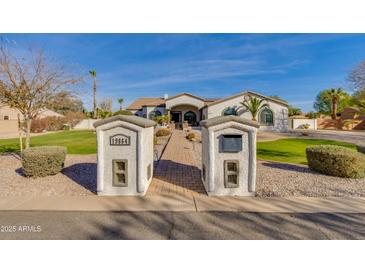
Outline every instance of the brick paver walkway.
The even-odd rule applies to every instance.
[[[154,177],[148,190],[147,195],[171,195],[194,196],[206,195],[204,187],[201,181],[199,165],[196,161],[192,153],[194,148],[193,144],[186,139],[182,131],[175,130],[172,134],[171,138],[159,162],[156,164],[154,172]]]

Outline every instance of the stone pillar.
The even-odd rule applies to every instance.
[[[253,196],[255,193],[256,171],[256,136],[259,126],[257,122],[234,116],[221,116],[201,121],[202,131],[202,180],[209,196]]]
[[[123,115],[118,115],[113,117],[101,120],[94,123],[97,135],[97,157],[98,161],[97,168],[97,191],[99,195],[144,195],[152,179],[153,173],[153,138],[155,122],[145,118],[135,116]]]

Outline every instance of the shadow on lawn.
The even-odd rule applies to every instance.
[[[92,192],[95,193],[97,192],[97,184],[96,180],[97,176],[97,164],[95,163],[79,163],[63,168],[62,173],[71,179],[78,184]]]

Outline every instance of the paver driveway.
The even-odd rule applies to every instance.
[[[200,177],[200,171],[191,151],[194,149],[193,144],[186,139],[184,133],[181,131],[175,130],[172,134],[171,138],[159,162],[156,164],[154,172],[154,177],[148,190],[147,195],[176,195],[189,196],[206,195],[206,193]]]

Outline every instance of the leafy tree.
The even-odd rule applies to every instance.
[[[361,90],[359,90],[353,93],[352,97],[356,100],[365,100],[365,88]]]
[[[245,100],[239,103],[244,107],[251,113],[253,122],[258,120],[256,118],[258,113],[262,108],[270,106],[266,103],[266,100],[264,99],[260,99],[256,97],[250,96],[248,96],[244,99]]]
[[[306,115],[306,117],[308,117],[310,119],[314,119],[319,117],[320,116],[319,113],[311,111],[312,112],[308,112]]]
[[[321,91],[321,92],[317,95],[316,100],[313,106],[316,111],[322,114],[329,115],[331,115],[332,119],[336,119],[337,113],[343,112],[342,111],[351,104],[351,96],[340,88],[336,89],[329,89]]]
[[[153,120],[159,124],[168,123],[170,122],[170,116],[168,115],[163,115],[159,116],[155,116]]]
[[[296,107],[294,107],[290,105],[288,107],[288,116],[301,115],[302,113],[301,109]]]
[[[45,57],[41,49],[37,50],[30,49],[23,54],[14,54],[1,42],[0,49],[0,103],[7,105],[20,111],[24,118],[26,123],[26,148],[30,147],[30,133],[32,120],[43,110],[49,106],[62,90],[67,90],[77,83],[82,80],[73,76],[66,71],[65,67],[48,61]]]
[[[358,112],[359,110],[361,114],[365,115],[365,99],[361,100],[355,100],[354,103],[354,108],[358,110]]]
[[[49,108],[61,114],[65,114],[69,112],[83,112],[83,104],[82,100],[81,100],[76,97],[71,93],[67,91],[61,91],[56,95],[52,101],[49,106]]]
[[[96,70],[92,70],[90,71],[89,72],[89,73],[93,79],[93,109],[94,117],[92,118],[97,118],[96,115],[97,115],[97,111],[96,94],[97,89],[96,74]]]
[[[118,102],[120,106],[120,110],[122,110],[122,106],[124,99],[122,98],[118,98]]]

